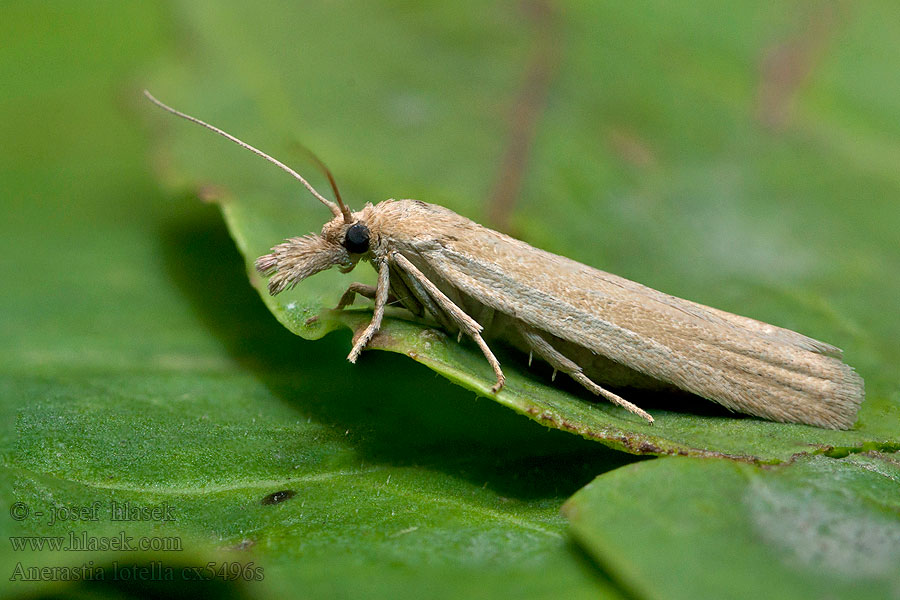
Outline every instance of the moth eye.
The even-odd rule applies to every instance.
[[[343,246],[350,252],[356,254],[365,254],[369,249],[370,236],[368,228],[363,224],[358,222],[352,225],[346,232]]]

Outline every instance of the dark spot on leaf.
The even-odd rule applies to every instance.
[[[400,344],[398,340],[386,332],[380,331],[374,335],[370,341],[370,346],[385,349],[394,347]]]
[[[380,331],[373,335],[366,347],[368,348],[389,349],[400,344],[397,339],[388,333]],[[368,323],[361,323],[355,327],[352,339],[353,344],[356,343],[367,327]]]
[[[261,501],[261,504],[266,505],[272,505],[281,503],[295,496],[296,492],[292,490],[281,490],[265,496]]]
[[[642,453],[656,453],[661,452],[661,449],[657,446],[646,441],[642,441],[638,446],[638,450]]]

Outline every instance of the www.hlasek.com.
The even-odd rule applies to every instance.
[[[126,531],[120,531],[117,535],[107,536],[90,535],[85,531],[78,532],[70,531],[65,535],[57,536],[9,536],[12,551],[121,551],[125,552],[156,551],[162,552],[183,550],[181,537],[176,536],[140,536],[136,538],[126,535]]]
[[[80,565],[68,566],[23,566],[21,562],[16,564],[9,581],[210,581],[218,579],[224,581],[260,581],[264,579],[263,567],[255,566],[253,562],[244,563],[236,562],[209,562],[201,566],[175,566],[165,564],[161,561],[152,561],[140,564],[114,562],[104,565],[95,565],[93,560]]]

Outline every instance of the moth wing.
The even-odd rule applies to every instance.
[[[441,209],[458,218],[444,223],[443,236],[421,236],[402,253],[451,287],[492,308],[644,374],[719,403],[731,409],[778,421],[801,422],[831,428],[850,428],[864,395],[862,379],[840,359],[840,349],[795,332],[671,296],[637,283],[536,248]]]

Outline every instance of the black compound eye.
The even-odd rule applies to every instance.
[[[347,230],[343,245],[349,252],[356,254],[365,254],[369,249],[370,236],[368,228],[363,224],[358,222],[354,224]]]

